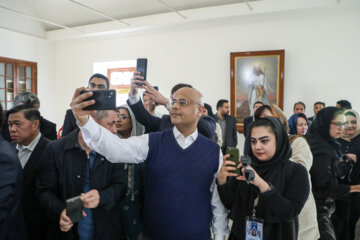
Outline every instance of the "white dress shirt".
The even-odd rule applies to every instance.
[[[90,148],[104,156],[110,161],[114,163],[140,163],[145,161],[147,157],[149,149],[149,135],[145,134],[140,136],[134,136],[127,139],[121,139],[95,122],[90,116],[88,122],[83,126],[79,126],[82,132],[82,135],[85,142]],[[217,176],[216,172],[210,190],[213,194],[212,195],[211,203],[214,217],[213,218],[213,224],[212,228],[215,236],[215,240],[225,239],[225,237],[229,232],[227,215],[227,211],[221,202],[216,186],[215,180]],[[179,145],[184,149],[191,145],[195,141],[198,136],[198,132],[197,130],[187,137],[184,137],[175,126],[173,130],[174,135]],[[220,150],[219,159],[219,170],[222,164],[222,154]]]
[[[33,151],[37,145],[40,139],[41,135],[40,131],[39,133],[35,139],[27,146],[22,145],[18,144],[16,146],[18,158],[19,158],[22,168],[24,168],[31,155]]]

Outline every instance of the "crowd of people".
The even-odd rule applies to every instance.
[[[37,96],[30,92],[22,92],[16,96],[13,108],[6,111],[0,108],[0,124],[1,128],[0,145],[0,239],[58,240],[203,240],[216,239],[245,240],[249,239],[304,240],[349,240],[360,239],[360,130],[359,115],[346,100],[337,101],[336,107],[325,107],[325,102],[314,103],[314,117],[308,118],[305,114],[306,105],[302,102],[294,103],[294,114],[288,118],[279,107],[260,101],[254,102],[251,111],[253,115],[244,119],[244,146],[238,146],[236,119],[230,115],[229,100],[221,99],[217,102],[215,115],[210,104],[205,103],[203,94],[189,84],[181,83],[172,87],[170,99],[164,96],[136,71],[131,80],[131,87],[127,102],[110,110],[83,110],[93,104],[95,100],[88,100],[96,90],[109,89],[109,79],[101,74],[95,74],[90,77],[87,88],[77,88],[71,101],[71,107],[66,112],[61,134],[56,135],[56,125],[42,117],[39,110],[40,102]],[[240,147],[244,155],[234,160],[227,150]],[[155,110],[161,104],[168,110],[169,114],[159,115]],[[75,199],[80,205],[76,214],[70,204]],[[82,95],[82,90],[90,90]],[[145,90],[141,95],[139,89]]]

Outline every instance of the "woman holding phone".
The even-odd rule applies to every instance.
[[[254,171],[255,177],[248,185],[244,176],[239,176],[231,172],[238,166],[244,173],[241,163],[237,166],[231,161],[227,161],[229,155],[224,155],[224,162],[218,175],[217,180],[218,189],[221,200],[226,208],[230,210],[229,218],[233,220],[233,223],[229,239],[234,240],[247,239],[247,236],[251,236],[253,227],[257,230],[257,236],[262,236],[262,239],[267,239],[288,240],[297,239],[297,227],[296,220],[309,194],[309,182],[303,179],[308,179],[306,169],[299,164],[289,161],[292,151],[286,131],[279,121],[279,120],[273,117],[268,117],[259,119],[252,123],[249,130],[249,134],[246,139],[246,144],[245,154],[249,156],[252,161],[251,165],[246,169]]]

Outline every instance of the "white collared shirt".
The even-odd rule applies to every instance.
[[[149,150],[149,135],[145,134],[140,136],[134,136],[127,139],[121,139],[95,122],[90,116],[88,122],[83,126],[79,126],[82,133],[83,138],[85,142],[90,148],[104,156],[111,162],[116,163],[120,162],[123,163],[140,163],[146,160]],[[213,224],[212,228],[215,236],[215,240],[225,239],[225,236],[229,233],[227,213],[228,213],[221,201],[217,190],[215,181],[218,173],[215,173],[213,182],[210,189],[212,193],[211,203],[214,217],[213,218]],[[173,132],[177,142],[184,149],[191,145],[195,141],[198,136],[198,131],[197,129],[190,135],[185,138],[175,126]],[[219,165],[218,172],[222,164],[222,154],[220,150],[219,157]]]
[[[24,168],[31,155],[33,151],[37,145],[40,139],[41,135],[40,131],[39,133],[35,139],[27,146],[22,145],[18,144],[16,146],[18,158],[19,158],[22,168]]]

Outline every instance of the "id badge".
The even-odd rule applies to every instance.
[[[245,232],[246,236],[245,239],[248,240],[263,240],[263,223],[264,223],[263,219],[248,217],[250,216],[246,217],[246,227]]]

